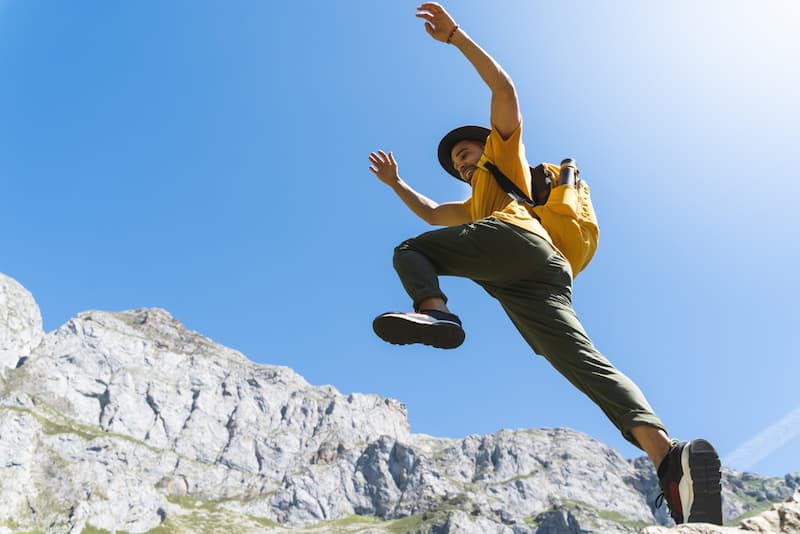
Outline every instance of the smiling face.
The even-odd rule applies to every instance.
[[[451,151],[451,159],[454,167],[463,181],[471,184],[471,180],[475,170],[484,150],[484,143],[473,140],[462,140],[455,144]]]

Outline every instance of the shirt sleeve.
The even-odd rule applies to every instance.
[[[495,164],[499,169],[505,175],[530,198],[531,194],[530,185],[530,170],[522,140],[522,123],[517,128],[506,140],[493,128],[487,139],[484,151],[484,156]]]
[[[469,198],[464,201],[464,207],[467,212],[472,220],[474,220],[475,219],[473,213],[473,196],[470,196]]]

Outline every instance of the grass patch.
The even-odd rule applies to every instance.
[[[0,408],[27,414],[33,417],[39,422],[42,427],[42,432],[47,435],[68,434],[76,435],[85,440],[90,441],[97,438],[110,438],[123,440],[145,448],[156,454],[160,453],[160,450],[134,438],[127,435],[104,431],[97,427],[77,422],[68,418],[51,408],[44,405],[40,405],[43,410],[48,412],[53,417],[51,419],[30,409],[16,406],[1,406]]]
[[[225,501],[221,500],[212,500],[206,501],[194,497],[188,496],[167,495],[166,497],[169,502],[177,505],[186,510],[204,510],[210,512],[214,512],[218,510],[218,505]]]
[[[409,532],[418,531],[437,522],[446,520],[448,511],[457,509],[453,507],[445,506],[433,510],[393,520],[385,520],[372,516],[353,515],[342,519],[326,521],[298,530],[299,532],[314,533],[321,532],[327,534],[338,534],[357,533],[372,527],[377,527],[389,534],[405,534]]]
[[[726,522],[726,526],[739,526],[741,522],[745,520],[763,513],[772,509],[772,503],[765,503],[741,515],[727,523]]]
[[[206,501],[190,496],[181,496],[169,495],[166,497],[169,502],[178,506],[189,513],[185,514],[170,514],[162,524],[147,533],[150,534],[161,534],[186,530],[184,527],[189,527],[205,532],[218,531],[222,532],[229,531],[231,524],[241,529],[262,527],[263,528],[280,528],[280,525],[270,519],[227,510],[219,506],[227,502],[243,502],[237,499],[210,500]]]
[[[529,526],[536,530],[540,527],[543,520],[541,519],[539,514],[535,516],[531,516],[524,518],[524,523]]]
[[[90,441],[100,436],[98,431],[93,428],[87,428],[87,425],[71,422],[71,424],[58,423],[45,418],[37,414],[33,414],[41,424],[43,433],[48,435],[67,434],[73,434],[78,436],[87,441]]]
[[[518,481],[525,480],[536,477],[538,475],[543,471],[536,469],[525,474],[518,475],[509,479],[488,484],[487,486],[491,487],[504,485]]]
[[[652,524],[644,521],[632,520],[627,518],[618,512],[607,510],[598,510],[598,515],[603,519],[620,524],[621,525],[635,529],[640,530]]]
[[[17,530],[21,526],[12,519],[7,519],[4,521],[0,522],[0,527],[7,528],[11,530],[16,534],[44,534],[44,532],[39,530],[27,530],[23,531]]]
[[[211,512],[199,508],[184,514],[172,514],[159,525],[146,533],[149,534],[170,534],[189,531],[198,532],[245,532],[249,530],[254,530],[255,525],[248,521],[246,516],[239,516],[223,511]]]
[[[389,534],[405,534],[409,532],[421,530],[423,527],[430,526],[436,523],[446,521],[449,512],[461,510],[457,506],[444,505],[443,506],[418,514],[386,522],[383,527]],[[467,517],[473,519],[471,515]]]
[[[631,529],[640,530],[653,524],[645,521],[628,519],[619,512],[611,510],[601,510],[585,502],[575,500],[565,499],[558,502],[546,510],[536,515],[525,518],[525,523],[531,527],[538,528],[544,520],[544,515],[551,512],[558,511],[565,511],[570,513],[583,511],[590,514],[594,513],[602,520],[609,521]],[[591,517],[585,518],[592,523]]]
[[[128,435],[105,431],[97,427],[77,422],[68,418],[53,408],[37,400],[32,398],[37,404],[37,408],[49,415],[52,419],[32,409],[15,406],[0,406],[0,410],[5,409],[28,414],[36,419],[42,427],[42,432],[47,435],[66,434],[76,435],[87,441],[99,438],[106,438],[123,440],[146,449],[157,455],[166,452],[174,455],[182,460],[205,466],[216,464],[211,461],[205,461],[179,454],[174,449],[159,449]]]
[[[414,531],[418,531],[427,521],[423,516],[426,514],[419,514],[391,521],[385,525],[386,531],[392,534],[405,534]]]
[[[365,528],[386,523],[380,519],[372,516],[364,516],[356,514],[348,517],[335,520],[325,521],[304,529],[305,532],[314,532],[318,531],[326,533],[337,534],[342,534],[350,532],[358,532],[362,526]]]
[[[549,510],[547,511],[560,510],[564,510],[570,512],[578,510],[584,508],[594,509],[595,508],[582,501],[566,499],[561,500]]]
[[[156,527],[146,532],[146,534],[173,534],[180,531],[177,525],[176,525],[168,518]]]

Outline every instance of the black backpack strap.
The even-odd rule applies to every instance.
[[[536,168],[531,167],[531,184],[533,199],[530,198],[505,175],[491,161],[484,161],[483,165],[493,176],[501,189],[518,202],[526,204],[530,206],[543,205],[546,203],[549,196],[552,184],[552,178],[545,168],[544,164],[540,164]]]
[[[491,162],[485,161],[482,165],[488,170],[489,170],[501,189],[518,202],[533,206],[534,202],[518,187]]]

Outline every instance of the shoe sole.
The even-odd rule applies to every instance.
[[[722,525],[721,494],[721,462],[715,449],[707,440],[697,439],[688,444],[681,455],[683,472],[688,486],[689,501],[683,510],[690,510],[688,522],[693,523],[707,523]]]
[[[380,338],[389,343],[397,345],[405,345],[419,343],[437,348],[448,349],[456,348],[462,344],[465,338],[465,334],[461,326],[454,322],[439,320],[435,322],[429,322],[404,314],[385,314],[376,318],[373,322],[373,329]]]

